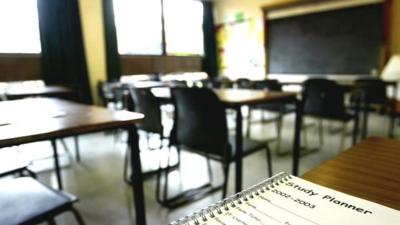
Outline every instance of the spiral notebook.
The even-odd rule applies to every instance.
[[[400,211],[362,199],[328,188],[313,183],[297,177],[282,172],[250,188],[209,206],[179,220],[173,222],[169,225],[271,225],[382,225],[400,225]]]

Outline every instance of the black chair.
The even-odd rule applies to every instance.
[[[222,88],[223,85],[222,82],[219,81],[215,79],[206,79],[201,81],[202,82],[202,86],[208,88],[213,89],[217,89]]]
[[[244,78],[240,78],[236,80],[237,88],[242,89],[251,89],[255,86],[253,86],[253,82],[250,79]]]
[[[174,88],[172,92],[175,103],[175,120],[174,127],[171,133],[171,144],[178,148],[182,148],[206,156],[207,160],[213,159],[222,163],[224,178],[222,187],[223,192],[222,196],[225,197],[227,192],[227,184],[229,172],[229,163],[233,162],[235,158],[235,150],[232,146],[229,138],[224,105],[220,101],[212,90],[205,88]],[[244,139],[243,144],[243,157],[262,149],[266,150],[268,166],[268,175],[272,176],[272,168],[269,148],[267,142],[258,142]],[[178,198],[175,197],[168,199],[168,169],[165,173],[164,192],[164,198],[159,197],[161,203],[168,206],[174,205],[170,203]],[[210,192],[222,188],[220,187],[211,187]],[[160,184],[161,174],[156,181]],[[208,162],[209,172],[211,173],[210,163]],[[210,175],[210,179],[213,177]]]
[[[115,103],[116,101],[116,99],[114,95],[113,86],[111,83],[103,81],[99,81],[97,84],[97,90],[100,102],[98,103],[101,105],[105,107],[107,107],[109,103]]]
[[[128,88],[130,94],[128,102],[127,107],[129,111],[139,112],[145,115],[145,118],[139,123],[137,125],[138,130],[146,133],[147,145],[149,150],[161,150],[166,146],[164,141],[168,138],[164,134],[164,129],[162,121],[161,105],[159,101],[153,94],[149,88]],[[129,159],[129,155],[130,151],[128,149],[125,156],[124,171],[124,178],[127,183],[131,183],[128,173]],[[157,134],[160,138],[160,146],[154,147],[150,147],[149,134]],[[153,174],[157,172],[157,171],[149,171],[145,173],[148,175]]]
[[[0,207],[1,211],[0,216],[0,224],[5,225],[31,225],[46,222],[51,225],[55,225],[55,217],[63,213],[68,211],[72,212],[76,219],[78,225],[84,225],[84,222],[78,211],[72,205],[79,200],[76,197],[67,193],[53,189],[31,178],[25,177],[8,180],[4,180],[0,182]]]
[[[394,116],[394,101],[390,101],[387,95],[387,84],[383,81],[379,79],[357,79],[355,82],[355,87],[358,92],[359,96],[361,99],[360,110],[364,111],[363,112],[362,134],[362,138],[366,138],[368,130],[368,117],[370,111],[377,111],[382,114],[388,114],[393,120]],[[390,128],[388,137],[393,137],[393,135]]]
[[[151,133],[159,134],[161,138],[164,138],[162,122],[161,117],[161,113],[160,104],[157,98],[153,94],[149,88],[130,88],[129,90],[132,101],[128,101],[128,110],[142,113],[145,115],[145,119],[140,123],[137,126],[139,130],[142,130]]]
[[[212,77],[208,79],[202,81],[203,83],[203,87],[206,87],[212,89],[230,88],[232,88],[233,84],[233,82],[227,78],[225,77]]]
[[[276,147],[276,151],[278,155],[282,155],[290,152],[282,152],[280,147],[281,143],[281,133],[283,122],[283,116],[291,113],[295,112],[295,105],[287,103],[265,103],[263,104],[256,105],[249,108],[249,116],[247,129],[246,136],[250,137],[252,118],[254,110],[269,111],[277,114],[277,117],[272,118],[266,121],[264,117],[264,113],[261,114],[262,118],[262,122],[276,122],[276,131],[277,135],[276,140],[277,144]],[[261,90],[281,92],[282,90],[282,86],[278,80],[269,79],[267,80],[254,81],[253,84],[254,89]]]
[[[357,120],[358,118],[356,114],[352,114],[347,111],[345,104],[345,100],[344,96],[345,92],[344,88],[339,85],[335,82],[331,80],[323,79],[310,79],[305,81],[302,95],[303,103],[303,112],[305,116],[313,117],[320,119],[320,128],[319,132],[320,138],[320,145],[324,144],[323,143],[322,135],[323,135],[322,123],[322,119],[342,122],[342,133],[340,145],[340,150],[343,149],[344,142],[345,140],[347,123],[354,120],[354,126],[357,126]],[[353,142],[355,141],[353,138]]]

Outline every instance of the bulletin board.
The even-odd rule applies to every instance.
[[[246,77],[250,78],[255,77],[265,77],[265,53],[263,31],[263,23],[262,19],[257,20],[255,19],[245,19],[242,21],[222,24],[218,26],[216,31],[217,35],[218,57],[220,74],[233,78],[238,77]]]

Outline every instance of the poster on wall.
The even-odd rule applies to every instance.
[[[234,79],[245,77],[251,79],[261,79],[265,77],[265,56],[263,30],[263,24],[262,19],[245,19],[240,21],[223,24],[217,27],[217,40],[219,64],[219,74]]]

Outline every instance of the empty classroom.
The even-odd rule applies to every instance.
[[[54,224],[65,225],[125,225],[274,224],[363,224],[397,224],[400,217],[400,59],[400,0],[73,0],[0,0],[0,225]]]

